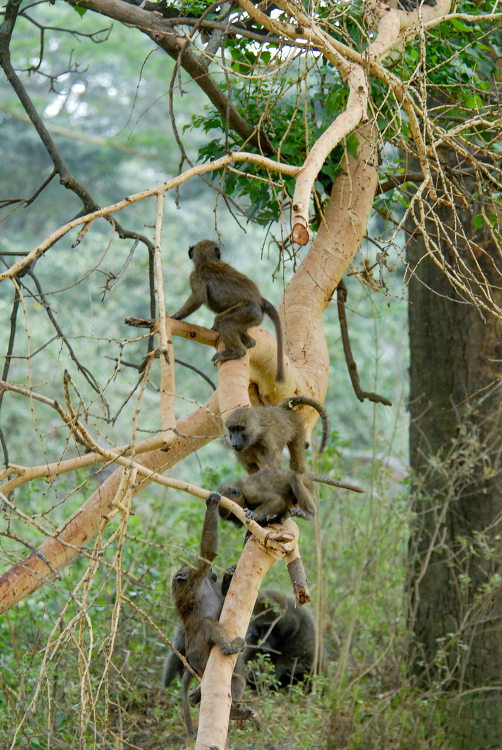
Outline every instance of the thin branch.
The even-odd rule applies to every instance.
[[[70,172],[21,81],[17,75],[11,63],[10,56],[10,43],[21,0],[9,0],[6,7],[4,20],[0,27],[0,63],[11,86],[18,97],[26,113],[30,119],[53,163],[55,172],[59,175],[61,184],[76,194],[82,202],[86,214],[98,210],[99,206],[86,189]],[[153,244],[143,235],[125,229],[116,222],[116,228],[121,239],[138,239],[149,247]]]
[[[44,308],[48,317],[55,329],[59,337],[65,345],[72,360],[94,391],[101,395],[104,401],[101,386],[88,369],[80,363],[74,351],[59,325],[45,296],[37,277],[35,276],[34,271],[30,269],[29,275],[33,280],[38,291],[40,303]],[[31,295],[36,299],[38,295]],[[6,381],[6,376],[2,378]]]
[[[356,363],[352,354],[349,336],[345,311],[345,304],[347,296],[347,289],[342,279],[337,286],[337,304],[344,351],[348,369],[354,391],[358,399],[362,402],[367,399],[373,402],[390,406],[393,404],[387,399],[374,393],[366,392],[361,389],[360,381]]]

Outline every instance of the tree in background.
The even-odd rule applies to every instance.
[[[474,306],[474,314],[495,321],[501,313],[497,295],[500,242],[500,110],[496,89],[500,15],[487,3],[464,3],[452,10],[448,0],[415,9],[408,3],[399,8],[371,2],[365,9],[340,3],[309,8],[290,2],[260,5],[247,2],[175,7],[158,4],[94,0],[73,5],[87,24],[91,10],[137,29],[175,61],[168,92],[172,127],[181,153],[179,176],[104,207],[67,165],[32,101],[10,54],[20,22],[40,24],[42,43],[40,57],[24,67],[24,73],[49,75],[42,63],[52,8],[38,21],[31,6],[8,1],[0,33],[0,64],[51,159],[53,170],[29,198],[8,197],[5,206],[28,205],[56,178],[81,201],[76,215],[0,273],[0,279],[15,286],[3,388],[54,408],[76,445],[75,454],[54,460],[46,455],[44,466],[17,467],[9,460],[7,435],[2,436],[6,465],[3,498],[8,513],[18,513],[10,492],[44,476],[51,483],[64,473],[100,463],[121,465],[66,524],[0,579],[0,601],[5,610],[50,579],[96,535],[98,551],[104,529],[114,514],[120,516],[116,565],[120,570],[120,552],[129,519],[131,499],[151,482],[183,487],[162,474],[221,432],[221,415],[243,403],[274,403],[299,392],[323,401],[328,384],[329,358],[321,316],[348,268],[372,288],[388,291],[387,273],[409,238],[423,248],[408,265],[412,289],[418,288],[422,268],[433,267],[463,305]],[[220,365],[217,391],[203,406],[175,422],[172,333],[212,347],[219,343],[210,331],[164,317],[172,306],[161,253],[164,195],[196,175],[205,175],[220,202],[224,200],[238,218],[280,222],[279,267],[295,269],[280,306],[287,345],[287,379],[284,387],[275,385],[274,340],[263,330],[256,332],[257,344],[248,358]],[[119,277],[127,274],[131,258],[140,243],[148,251],[151,318],[159,317],[157,346],[147,333],[146,365],[139,377],[133,431],[126,445],[106,447],[100,434],[86,427],[95,401],[102,404],[105,422],[114,422],[105,402],[114,388],[114,370],[106,385],[71,353],[79,373],[78,383],[64,375],[65,410],[53,396],[38,393],[28,374],[28,388],[8,381],[18,310],[26,311],[22,279],[29,274],[37,289],[39,304],[51,307],[35,273],[36,263],[58,252],[58,243],[69,231],[76,235],[73,247],[84,247],[102,216],[109,222],[111,235],[132,243]],[[477,690],[487,686],[483,669],[466,670],[466,664],[479,664],[484,635],[465,644],[461,597],[452,599],[453,620],[424,617],[424,611],[437,611],[427,598],[451,589],[448,576],[429,586],[429,564],[441,544],[472,559],[471,532],[491,549],[489,532],[496,540],[498,512],[494,501],[481,522],[465,520],[464,533],[448,537],[442,532],[452,501],[459,498],[455,484],[437,517],[437,496],[432,504],[433,533],[420,534],[410,624],[418,639],[418,678],[448,688],[462,672],[461,690]],[[218,138],[203,141],[196,166],[185,149],[176,116],[177,94],[182,92],[187,76],[203,90],[211,105],[195,114],[191,125]],[[138,420],[144,391],[155,352],[161,357],[160,434],[138,441]],[[498,581],[481,565],[482,574],[471,577],[463,568],[461,583],[476,614],[476,629],[493,629],[493,620],[478,617],[489,612]],[[354,259],[373,213],[385,220],[385,230],[375,242],[375,262],[355,266]],[[155,238],[127,226],[128,211],[150,198],[155,200]],[[338,678],[343,674],[351,646],[350,628],[340,650]],[[440,442],[429,441],[434,456],[460,422],[443,425]],[[444,399],[452,395],[458,408],[479,389],[478,382],[459,399],[446,383]],[[460,658],[452,660],[444,639],[460,644]],[[412,404],[422,394],[412,366]],[[307,245],[312,231],[316,237],[303,259],[295,245]],[[86,31],[92,41],[105,41],[106,32]],[[116,619],[121,608],[120,585],[117,581]],[[83,627],[84,607],[71,627]],[[80,395],[84,384],[95,392],[87,398]],[[449,658],[447,675],[441,660],[445,649]],[[317,415],[305,413],[309,431]],[[118,281],[118,277],[106,280],[105,293]],[[436,381],[422,368],[430,389]],[[128,340],[120,344],[119,364]],[[23,543],[7,530],[6,537]],[[57,337],[69,345],[56,326]],[[418,443],[412,431],[412,451]]]

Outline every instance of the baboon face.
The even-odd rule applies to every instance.
[[[246,429],[244,425],[233,425],[228,428],[229,436],[232,448],[237,452],[241,452],[243,450],[247,447],[249,443],[249,439],[247,435]]]
[[[204,240],[190,247],[188,253],[189,257],[195,264],[210,261],[217,261],[221,260],[221,252],[219,247],[214,241]]]

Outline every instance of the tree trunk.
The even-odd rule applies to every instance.
[[[496,317],[482,314],[454,289],[443,272],[426,253],[421,235],[408,242],[408,262],[419,278],[412,277],[409,285],[410,365],[410,463],[418,478],[415,496],[416,521],[410,545],[412,660],[420,682],[447,694],[444,716],[453,747],[465,750],[502,748],[502,636],[501,549],[502,489],[500,485],[501,416],[499,380],[502,369],[502,325]],[[455,238],[461,259],[478,275],[481,271],[490,282],[497,305],[501,305],[500,259],[495,256],[487,229],[474,234],[471,214],[459,211],[467,237],[473,237],[488,254],[475,258],[462,247],[454,230],[452,214],[443,209],[441,220]],[[452,263],[452,253],[443,241],[441,250]],[[437,226],[428,226],[432,236],[438,232]]]

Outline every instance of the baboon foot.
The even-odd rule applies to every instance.
[[[238,359],[242,357],[246,354],[247,350],[246,348],[235,350],[228,350],[226,349],[220,352],[218,352],[213,356],[211,361],[216,365],[220,362],[228,361],[229,360]]]
[[[189,701],[192,705],[196,705],[200,703],[201,699],[201,690],[200,686],[199,686],[192,691],[189,696]]]
[[[230,642],[228,646],[221,649],[222,653],[226,655],[237,653],[244,650],[246,646],[246,643],[244,639],[240,637],[236,637]]]

